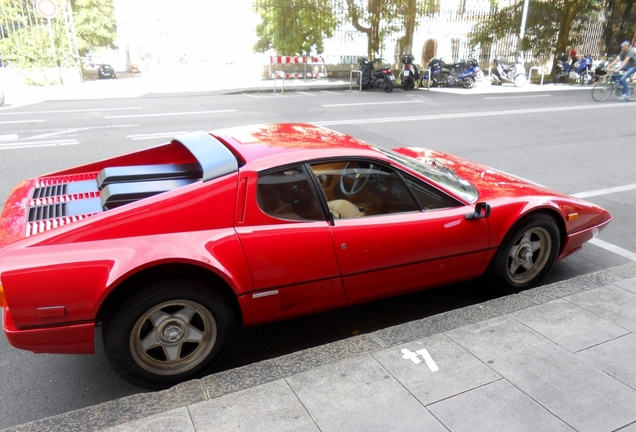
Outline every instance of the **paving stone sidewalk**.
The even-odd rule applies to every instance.
[[[419,320],[191,381],[161,392],[139,394],[8,429],[5,431],[276,431],[395,431],[458,432],[527,431],[636,432],[636,263],[632,263]]]

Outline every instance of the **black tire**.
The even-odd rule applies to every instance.
[[[549,271],[556,260],[560,247],[560,237],[557,225],[553,218],[545,214],[538,213],[527,216],[518,222],[508,233],[500,245],[489,267],[487,274],[496,289],[507,294],[519,292],[532,287],[542,279]]]
[[[410,88],[410,80],[409,78],[405,79],[403,74],[401,77],[401,80],[403,85],[403,89],[406,91],[408,91]]]
[[[385,76],[385,80],[384,91],[387,93],[389,93],[393,91],[393,84],[390,78]]]
[[[559,72],[555,75],[554,82],[556,84],[560,84],[564,82],[567,76],[568,75],[564,72],[563,71]]]
[[[127,298],[116,312],[104,322],[103,337],[107,357],[115,369],[127,380],[141,387],[152,389],[166,388],[186,380],[200,377],[211,371],[218,362],[232,337],[237,326],[231,309],[224,298],[204,283],[193,280],[182,279],[165,281],[148,285]]]
[[[462,85],[463,87],[468,89],[473,87],[475,84],[475,80],[471,77],[467,77],[462,80]]]
[[[631,81],[629,81],[628,84],[629,93],[627,98],[625,99],[627,100],[631,102],[632,102],[636,101],[636,92],[635,94],[636,87],[635,83]],[[1,102],[0,104],[1,106]]]
[[[614,87],[611,83],[603,81],[598,81],[600,82],[595,83],[592,89],[592,96],[595,101],[601,102],[607,100],[611,95],[614,91]]]

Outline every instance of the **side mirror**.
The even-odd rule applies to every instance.
[[[467,219],[474,219],[485,218],[489,217],[491,211],[491,207],[488,203],[482,202],[478,202],[475,206],[474,212],[466,214],[465,217]]]

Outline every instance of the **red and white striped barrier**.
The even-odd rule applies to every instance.
[[[326,78],[327,74],[326,75],[325,61],[323,57],[313,56],[270,56],[270,62],[269,66],[270,72],[269,74],[271,79],[279,78],[291,79],[314,78]],[[289,71],[291,72],[283,71],[278,71],[272,72],[271,69],[272,65],[305,65],[305,72]],[[307,72],[306,67],[307,65],[314,66],[323,66],[323,72]]]

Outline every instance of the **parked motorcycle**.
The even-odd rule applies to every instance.
[[[521,57],[517,57],[516,63],[512,64],[503,62],[500,58],[495,58],[496,69],[495,73],[491,76],[492,84],[499,85],[506,83],[512,83],[516,87],[522,87],[527,81],[525,68]]]
[[[434,58],[428,63],[428,68],[430,72],[430,78],[428,71],[424,72],[421,81],[422,86],[428,86],[429,84],[434,87],[459,86],[466,88],[471,88],[475,85],[475,81],[484,74],[480,69],[477,61],[473,59],[467,61],[463,60],[453,64],[446,64],[442,59]]]
[[[414,56],[410,54],[404,54],[401,56],[402,66],[403,64],[402,70],[400,74],[400,79],[403,85],[404,90],[415,89],[418,84],[420,79],[418,67],[414,63]]]
[[[384,91],[388,93],[392,92],[395,79],[391,68],[387,67],[375,69],[373,64],[377,62],[376,60],[369,60],[365,57],[361,57],[359,61],[360,69],[361,73],[357,83],[360,84],[360,79],[362,84],[362,89],[375,88],[384,89]]]
[[[564,53],[557,55],[557,72],[553,81],[558,84],[568,81],[583,84],[591,84],[594,80],[594,74],[592,70],[592,60],[590,56],[583,56],[583,58],[571,64],[568,63],[568,56]]]

